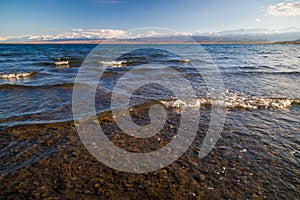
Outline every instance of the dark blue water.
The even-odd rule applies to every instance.
[[[2,126],[8,126],[20,124],[43,123],[58,121],[67,121],[72,119],[71,106],[71,97],[74,80],[82,62],[88,54],[97,45],[0,45],[0,74],[20,74],[28,72],[33,72],[32,76],[19,78],[0,78],[0,121]],[[228,107],[243,107],[247,108],[268,107],[288,108],[298,102],[300,92],[299,45],[202,45],[218,68],[222,76],[225,85]],[[103,61],[110,72],[106,73],[102,81],[101,86],[111,89],[112,80],[116,80],[121,77],[123,72],[141,64],[153,63],[164,64],[175,67],[193,83],[195,88],[203,86],[203,81],[188,62],[203,62],[207,61],[207,55],[199,54],[200,45],[104,45],[97,47],[108,61]],[[55,65],[55,58],[64,58],[69,61],[69,65]],[[159,69],[145,69],[141,75],[148,73],[165,73]],[[156,51],[167,49],[174,49],[175,55],[169,55]],[[152,48],[152,52],[138,51],[128,54],[128,50],[135,49],[149,49]],[[283,98],[288,100],[282,101],[276,106],[270,98],[278,101]],[[143,78],[134,77],[131,81],[142,82]],[[266,102],[259,105],[256,99],[261,99]],[[110,59],[120,57],[116,63]],[[98,111],[105,109],[99,105]],[[158,93],[154,89],[153,93]]]

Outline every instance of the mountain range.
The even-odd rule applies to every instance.
[[[300,29],[295,27],[289,27],[289,28],[278,30],[271,30],[262,28],[248,29],[244,29],[228,30],[217,32],[198,32],[191,34],[178,32],[178,33],[172,35],[168,34],[164,35],[160,35],[152,31],[148,34],[144,34],[141,36],[137,36],[133,37],[128,35],[125,31],[120,30],[100,29],[92,29],[88,30],[76,29],[72,29],[72,31],[56,35],[45,35],[37,36],[29,35],[16,37],[12,37],[0,38],[0,43],[52,43],[50,42],[59,43],[70,43],[74,42],[79,43],[94,43],[104,42],[113,39],[119,42],[159,42],[160,40],[173,42],[180,41],[180,37],[184,36],[188,36],[195,41],[200,42],[206,43],[221,42],[300,42]]]

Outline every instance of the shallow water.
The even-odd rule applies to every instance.
[[[151,123],[145,106],[154,101],[170,109],[169,120],[162,132],[166,136],[161,136],[157,144],[158,136],[153,137],[150,141],[132,139],[121,134],[110,114],[100,120],[109,138],[114,141],[115,145],[134,152],[145,151],[152,151],[169,143],[176,134],[180,113],[177,108],[200,104],[201,119],[197,135],[190,148],[179,160],[164,169],[142,175],[127,174],[113,170],[94,160],[82,146],[72,123],[72,91],[76,75],[82,62],[95,45],[0,45],[0,110],[1,144],[0,157],[2,165],[0,171],[2,180],[6,182],[8,187],[2,189],[8,197],[23,187],[18,184],[18,190],[8,186],[16,184],[9,181],[27,182],[34,178],[26,175],[33,169],[40,176],[36,188],[46,184],[49,194],[62,194],[62,190],[57,189],[57,193],[51,193],[54,186],[39,173],[48,174],[58,169],[60,165],[66,167],[63,160],[71,165],[72,155],[79,149],[82,154],[74,156],[85,160],[84,169],[92,169],[94,173],[118,174],[101,177],[108,182],[99,183],[103,191],[92,185],[87,194],[79,189],[72,192],[87,196],[101,194],[107,197],[112,197],[109,191],[118,191],[122,194],[129,195],[128,184],[137,189],[133,196],[142,195],[155,198],[154,193],[165,193],[164,187],[171,192],[163,197],[176,197],[173,186],[174,184],[183,198],[198,198],[202,197],[219,198],[298,199],[300,184],[300,134],[299,116],[300,104],[300,45],[202,45],[210,57],[198,49],[200,45],[185,44],[181,45],[100,45],[97,49],[103,60],[86,60],[92,67],[88,73],[95,74],[99,73],[101,68],[105,68],[105,72],[99,81],[95,97],[97,114],[101,115],[111,110],[111,94],[119,79],[128,71],[139,65],[148,66],[136,71],[133,75],[128,77],[131,83],[124,85],[124,89],[115,94],[119,97],[129,98],[132,109],[133,121],[140,125]],[[214,61],[224,81],[225,89],[219,92],[225,97],[226,117],[222,133],[214,149],[203,160],[198,157],[199,149],[208,127],[211,104],[214,100],[201,75],[194,68],[205,65],[203,73],[209,73]],[[130,91],[135,84],[142,84],[148,78],[163,75],[176,84],[177,80],[163,66],[169,66],[181,73],[191,84],[198,97],[178,100],[172,91],[154,84],[141,87],[132,94]],[[2,74],[20,74],[27,72],[35,72],[30,77],[8,78]],[[70,61],[68,65],[55,65],[55,58],[64,58]],[[144,185],[150,180],[155,184],[148,190],[139,190],[138,185]],[[56,180],[61,180],[65,183],[71,180],[63,171],[61,176],[54,176]],[[88,176],[96,178],[95,174],[87,176],[81,171],[77,177],[87,181]],[[124,180],[124,185],[110,181],[118,177]],[[74,166],[81,166],[80,160],[74,160]],[[74,184],[90,185],[89,182],[75,182]],[[81,84],[83,90],[89,89],[88,85]],[[55,164],[45,166],[47,162],[58,162]],[[69,187],[59,182],[59,186]],[[175,54],[167,50],[174,49]],[[157,181],[151,179],[157,175]],[[44,172],[41,167],[49,170]],[[90,81],[88,75],[86,81]],[[155,65],[144,65],[151,63]]]

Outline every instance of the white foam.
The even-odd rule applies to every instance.
[[[231,108],[235,108],[252,109],[260,109],[258,108],[264,109],[271,108],[280,109],[284,109],[288,108],[294,103],[299,103],[300,99],[284,98],[267,98],[254,96],[250,97],[245,96],[241,96],[234,94],[230,94],[226,96],[226,107]]]
[[[68,65],[69,63],[69,61],[67,60],[63,61],[57,61],[56,60],[55,65],[59,66],[60,65]]]
[[[127,62],[128,61],[99,61],[99,64],[106,66],[110,66],[114,67],[125,66]]]
[[[185,101],[181,100],[170,100],[172,101],[165,100],[159,101],[163,104],[168,107],[174,107],[178,108],[185,107],[198,108],[202,105],[204,105],[211,104],[211,100],[206,98],[200,98],[198,99],[189,99]]]
[[[227,109],[232,109],[234,108],[250,110],[261,109],[269,109],[267,108],[276,109],[285,109],[289,108],[292,104],[300,104],[300,99],[294,98],[295,99],[289,98],[273,98],[253,97],[239,96],[235,94],[230,94],[232,95],[227,95],[225,101],[225,106],[223,103],[224,101],[215,100],[210,98],[202,98],[183,100],[161,100],[160,102],[166,106],[169,107],[179,108],[186,107],[195,108],[199,107],[199,105],[203,106],[208,105],[212,105],[212,103],[215,105],[220,105],[220,107],[226,106]]]
[[[25,78],[30,76],[34,74],[34,72],[25,72],[23,73],[14,73],[4,74],[0,74],[0,78],[3,79],[16,79]]]

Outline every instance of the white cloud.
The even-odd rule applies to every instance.
[[[123,30],[105,29],[88,29],[86,30],[78,28],[72,28],[70,32],[66,32],[54,35],[28,35],[16,36],[0,37],[0,41],[23,41],[38,40],[43,41],[47,40],[64,39],[100,39],[104,38],[108,39],[115,38],[124,38],[128,37],[127,33]]]
[[[66,32],[55,36],[55,39],[70,38],[87,38],[91,39],[106,38],[117,38],[115,37],[121,38],[125,36],[126,36],[126,32],[122,30],[106,29],[89,29],[85,30],[80,28],[72,28],[71,31],[73,32]]]
[[[258,18],[256,18],[256,21],[259,23],[262,21]]]
[[[31,40],[38,39],[40,39],[41,36],[29,35],[26,37]]]
[[[247,29],[227,30],[219,32],[197,32],[193,34],[186,32],[175,32],[167,30],[161,29],[140,29],[132,30],[127,32],[123,30],[107,29],[89,29],[73,28],[69,31],[58,34],[30,35],[12,36],[0,36],[0,42],[15,42],[38,41],[49,41],[53,40],[76,39],[114,39],[112,38],[121,39],[137,38],[158,37],[181,36],[199,35],[204,36],[211,36],[238,35],[242,35],[253,34],[251,35],[260,34],[288,33],[296,32],[300,32],[300,29],[297,27],[290,27],[285,29],[277,30],[260,28],[252,29]],[[254,19],[259,23],[262,21],[258,18]]]
[[[9,37],[0,37],[0,41],[6,41],[8,38]]]
[[[177,32],[167,29],[154,28],[150,27],[152,28],[145,27],[147,28],[143,28],[133,29],[128,32],[127,33],[127,38],[148,38],[163,37],[180,36],[185,36],[192,35],[191,33],[185,32]]]
[[[80,28],[71,28],[72,31],[76,31],[81,32],[84,30]]]
[[[161,33],[151,30],[148,32],[138,32],[138,34],[133,37],[135,37],[139,38],[148,37],[155,37],[163,35],[165,35],[165,33]]]
[[[269,6],[266,11],[267,14],[275,16],[300,16],[300,1],[296,1],[298,2],[287,2],[277,3],[279,4]]]

